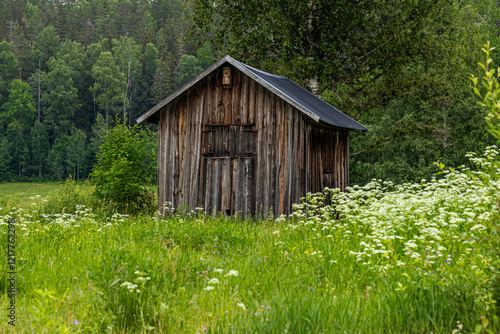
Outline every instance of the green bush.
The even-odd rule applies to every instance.
[[[93,195],[91,186],[88,181],[84,183],[76,183],[71,176],[65,181],[63,186],[52,191],[41,201],[41,213],[46,214],[59,214],[64,213],[73,214],[77,211],[79,206],[82,206],[96,210],[99,205],[99,203]]]
[[[152,132],[146,129],[136,126],[128,128],[125,124],[118,123],[116,127],[112,128],[103,139],[94,169],[91,175],[91,181],[95,188],[94,193],[97,198],[123,212],[134,214],[141,212],[150,213],[154,212],[156,205],[155,195],[148,189],[156,175],[156,141]]]
[[[484,256],[490,256],[494,259],[488,268],[492,278],[483,286],[491,286],[491,289],[482,289],[493,294],[496,304],[491,306],[496,308],[500,316],[500,308],[497,306],[500,301],[500,194],[500,160],[498,159],[499,153],[491,149],[489,153],[485,159],[476,159],[488,173],[485,175],[472,176],[477,182],[484,185],[496,199],[495,203],[491,205],[491,212],[492,216],[489,222],[488,229],[489,233],[483,241],[482,252]],[[479,104],[487,110],[486,121],[488,125],[488,130],[500,145],[500,67],[496,71],[493,65],[493,61],[490,56],[493,49],[488,42],[483,50],[486,56],[485,63],[478,63],[484,71],[483,81],[480,83],[487,89],[483,94],[478,87],[478,78],[473,76],[471,78],[474,86],[473,89],[480,99]]]

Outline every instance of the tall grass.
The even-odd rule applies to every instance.
[[[38,198],[29,210],[5,208],[0,213],[0,226],[5,234],[7,218],[17,218],[18,282],[17,312],[19,316],[16,333],[194,333],[198,332],[247,333],[459,333],[499,332],[499,326],[495,277],[491,269],[495,259],[483,246],[490,230],[491,212],[497,197],[464,173],[451,171],[445,179],[397,186],[376,181],[364,187],[351,188],[348,195],[328,190],[333,206],[323,206],[325,194],[312,195],[296,207],[293,217],[264,221],[244,221],[195,213],[164,218],[139,215],[132,217],[115,213],[104,214],[84,206],[86,195],[74,185],[46,202]],[[6,277],[0,277],[1,306],[4,310],[8,302]],[[3,320],[0,331],[12,330]],[[69,200],[60,197],[68,193],[77,194]],[[5,252],[6,243],[0,243],[0,251]]]

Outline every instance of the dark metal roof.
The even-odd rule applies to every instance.
[[[336,127],[352,130],[356,130],[367,131],[367,128],[310,92],[284,76],[279,76],[267,73],[244,64],[235,60],[229,56],[225,56],[197,77],[173,94],[161,102],[137,119],[137,123],[147,120],[157,119],[155,114],[163,107],[199,81],[214,70],[227,62],[235,67],[292,105],[317,122],[323,122]]]

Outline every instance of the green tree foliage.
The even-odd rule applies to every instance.
[[[12,82],[7,102],[2,107],[3,111],[0,115],[0,120],[4,125],[7,134],[18,135],[22,137],[25,136],[30,127],[33,123],[36,110],[34,104],[33,98],[31,94],[31,90],[28,84],[17,79]]]
[[[285,0],[249,2],[195,0],[193,5],[194,21],[202,35],[211,36],[217,52],[227,53],[251,65],[287,75],[305,86],[312,86],[311,80],[316,81],[321,93],[328,93],[329,99],[344,110],[350,112],[355,116],[397,96],[408,95],[414,92],[415,78],[412,64],[419,63],[425,66],[431,61],[446,59],[445,45],[438,43],[440,36],[452,33],[452,24],[456,11],[452,2],[428,0],[418,2],[408,1],[389,2],[381,0],[348,2],[340,1],[312,1],[303,0],[290,2]],[[432,74],[426,81],[433,78]]]
[[[486,61],[479,64],[483,70],[484,76],[483,75],[482,85],[477,85],[482,82],[475,76],[473,74],[470,78],[473,83],[473,88],[474,92],[481,100],[479,104],[487,110],[487,113],[485,118],[488,125],[488,130],[500,145],[500,79],[500,67],[496,69],[494,67],[494,63],[491,55],[495,48],[491,47],[489,42],[484,46],[483,51],[486,56]],[[481,90],[485,90],[485,92],[481,92]]]
[[[80,91],[84,90],[83,82],[83,78],[85,74],[85,61],[86,59],[85,48],[79,43],[66,40],[61,43],[57,58],[62,60],[72,69],[75,76],[74,79],[74,84],[76,88]]]
[[[95,122],[92,126],[92,129],[88,147],[88,157],[89,165],[92,166],[97,162],[97,156],[99,152],[100,147],[102,143],[102,138],[104,138],[107,132],[107,128],[105,120],[101,114],[97,114]]]
[[[2,137],[0,140],[0,180],[5,181],[10,180],[12,172],[11,161],[12,163],[11,148],[12,144],[7,137]]]
[[[0,43],[0,106],[4,102],[7,97],[10,84],[16,75],[16,70],[18,67],[18,63],[16,58],[12,50],[11,44],[4,41]]]
[[[494,22],[498,19],[499,9],[495,6],[482,7],[486,2],[471,3],[463,2],[461,6],[453,7],[450,33],[433,37],[436,43],[440,43],[445,59],[438,57],[434,63],[429,60],[410,63],[407,68],[414,77],[408,82],[414,86],[412,94],[395,98],[390,102],[371,109],[369,113],[360,114],[359,121],[368,126],[370,130],[367,134],[351,133],[351,181],[355,184],[363,184],[374,178],[398,182],[419,181],[423,178],[429,179],[433,173],[438,171],[437,164],[442,163],[455,166],[469,163],[465,156],[467,152],[481,151],[492,142],[492,138],[485,133],[486,123],[483,116],[483,111],[477,106],[471,93],[469,81],[464,80],[471,72],[475,73],[479,47],[490,34],[496,35]],[[404,94],[408,92],[405,85],[395,82],[393,87],[399,87]],[[485,7],[489,9],[489,14],[484,16]]]
[[[468,176],[477,181],[482,185],[488,187],[495,200],[491,205],[491,216],[485,221],[488,233],[486,238],[482,239],[483,246],[481,250],[482,255],[487,256],[491,256],[494,260],[490,262],[488,267],[487,272],[492,275],[491,283],[481,288],[483,294],[493,295],[494,303],[500,302],[500,192],[500,188],[498,184],[500,177],[500,161],[498,157],[498,152],[493,153],[482,161],[484,168],[490,172],[490,176],[474,175],[469,172]],[[486,122],[488,125],[488,132],[492,134],[498,145],[500,140],[500,67],[495,69],[493,60],[491,55],[494,48],[490,47],[490,41],[482,48],[485,55],[485,63],[478,63],[481,67],[483,76],[481,82],[474,74],[469,78],[472,80],[474,93],[478,96],[480,100],[479,105],[486,110]],[[494,308],[498,314],[498,308],[493,302]]]
[[[16,78],[12,83],[9,92],[9,96],[7,101],[2,107],[3,111],[0,114],[0,123],[5,130],[4,134],[9,140],[11,144],[2,143],[3,154],[7,160],[10,160],[8,156],[12,157],[18,176],[22,176],[26,172],[26,168],[29,162],[28,136],[30,128],[34,121],[36,111],[33,99],[29,85]],[[10,154],[5,153],[6,148],[10,148]]]
[[[69,139],[68,160],[68,166],[73,169],[73,174],[75,179],[80,179],[80,170],[81,164],[85,156],[85,146],[87,139],[86,134],[81,130],[73,127],[71,131]]]
[[[71,127],[71,119],[79,108],[78,95],[78,90],[75,86],[78,74],[73,70],[65,60],[52,58],[48,63],[49,71],[44,80],[44,92],[41,101],[44,106],[43,118],[45,123],[49,126],[52,139],[62,133],[67,133]]]
[[[23,80],[27,80],[29,77],[29,72],[31,69],[31,65],[32,49],[28,34],[24,22],[20,23],[16,21],[7,21],[9,31],[7,40],[12,43],[12,47],[15,55],[18,60],[18,69],[19,79]]]
[[[156,174],[156,150],[155,135],[146,129],[142,129],[137,126],[130,127],[122,123],[111,129],[103,140],[101,145],[97,163],[91,175],[91,181],[95,188],[95,194],[101,199],[110,203],[117,208],[128,213],[136,213],[142,211],[152,211],[155,207],[155,199],[148,189]]]
[[[94,128],[101,128],[101,124],[93,124],[103,118],[98,115],[108,113],[108,119],[120,111],[124,112],[130,125],[139,115],[151,108],[156,100],[153,88],[159,66],[159,53],[171,53],[169,73],[171,80],[168,93],[173,91],[178,61],[184,52],[194,53],[193,43],[183,41],[188,24],[183,18],[183,5],[181,0],[142,2],[110,0],[106,1],[69,1],[64,3],[47,1],[0,1],[0,115],[7,118],[4,106],[8,99],[12,81],[17,77],[30,84],[38,113],[35,121],[27,125],[22,143],[13,135],[6,135],[7,122],[0,121],[0,135],[2,139],[2,160],[8,172],[2,173],[0,180],[12,180],[16,178],[67,178],[70,172],[75,177],[87,177],[95,160],[96,148],[91,142],[74,140],[77,133],[83,132],[87,138],[92,138]],[[74,145],[82,148],[81,152],[68,151],[67,147]],[[113,80],[106,76],[107,71],[121,82],[113,86]],[[102,52],[108,52],[108,63],[99,58]],[[24,160],[21,177],[19,173],[19,158]],[[168,43],[159,42],[168,39]],[[115,66],[107,66],[113,62]]]
[[[32,159],[33,162],[32,167],[38,177],[41,178],[43,175],[50,143],[49,140],[47,130],[45,124],[37,120],[32,130],[31,137]]]
[[[113,40],[113,51],[115,62],[122,74],[121,78],[125,81],[121,84],[122,92],[121,96],[122,102],[123,120],[125,123],[128,115],[127,110],[132,107],[132,98],[131,93],[141,72],[141,66],[140,62],[141,52],[141,47],[131,38],[121,36],[123,37]]]
[[[35,39],[35,48],[41,53],[37,60],[41,65],[41,70],[46,71],[48,70],[47,63],[51,57],[55,57],[58,52],[60,43],[60,39],[56,32],[55,28],[52,26],[46,26],[43,30]]]
[[[436,107],[427,102],[407,101],[396,101],[386,107],[373,110],[370,114],[362,117],[362,124],[370,124],[370,129],[366,134],[358,133],[351,133],[351,156],[350,175],[352,184],[364,184],[373,179],[391,180],[396,183],[413,182],[431,178],[439,169],[436,163],[442,163],[456,166],[469,163],[466,157],[467,152],[483,150],[492,141],[485,131],[484,112],[475,103],[470,96],[452,102],[449,106]]]
[[[47,157],[47,166],[52,178],[59,180],[63,180],[67,170],[66,163],[66,159],[68,151],[69,143],[69,139],[67,135],[61,135],[56,138],[53,145],[49,151]]]
[[[183,55],[180,60],[179,63],[178,75],[177,79],[178,83],[178,88],[186,84],[192,79],[202,72],[202,68],[201,65],[196,57],[191,55]]]
[[[215,61],[211,46],[208,42],[205,42],[202,47],[197,50],[196,53],[196,57],[203,71],[209,68]]]
[[[160,66],[159,53],[158,49],[153,43],[148,43],[145,48],[143,62],[142,75],[134,92],[136,97],[137,103],[136,113],[131,114],[129,120],[133,119],[149,110],[154,104],[155,100],[153,86],[155,82],[155,76],[157,71]]]
[[[101,109],[105,111],[105,118],[107,126],[109,127],[109,114],[113,115],[119,108],[118,106],[121,101],[123,87],[125,83],[124,76],[123,74],[115,64],[113,56],[110,52],[102,52],[94,66],[92,68],[92,76],[95,81],[91,88],[91,92],[95,94],[97,103]]]

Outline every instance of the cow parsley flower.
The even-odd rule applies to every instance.
[[[239,275],[238,271],[234,270],[230,270],[226,276],[239,276]]]

